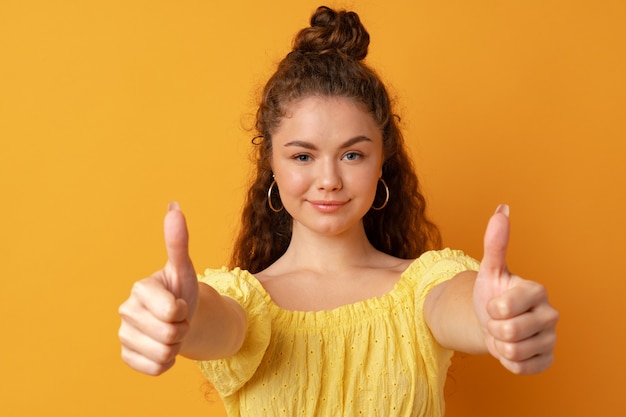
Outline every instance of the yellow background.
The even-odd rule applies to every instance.
[[[259,89],[277,61],[288,51],[292,35],[306,24],[316,1],[50,1],[3,0],[0,5],[0,252],[2,271],[0,291],[1,341],[0,414],[4,416],[221,416],[220,400],[204,398],[201,377],[193,364],[184,360],[159,379],[132,372],[119,358],[117,307],[128,295],[132,282],[160,267],[166,261],[160,229],[168,201],[179,200],[188,217],[195,267],[221,266],[227,258],[249,169],[250,118]],[[555,366],[540,376],[514,377],[488,357],[458,357],[448,387],[448,416],[626,416],[624,335],[626,172],[626,3],[622,0],[438,1],[356,1],[330,4],[357,9],[373,37],[368,61],[379,70],[399,99],[399,108],[433,216],[443,230],[446,243],[480,258],[483,226],[499,201],[511,204],[513,229],[509,257],[511,270],[544,283],[562,314]]]

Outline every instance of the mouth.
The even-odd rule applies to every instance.
[[[336,211],[343,207],[347,202],[347,201],[323,200],[309,200],[308,202],[317,210],[323,212],[328,213]]]

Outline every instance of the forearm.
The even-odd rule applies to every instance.
[[[180,351],[181,355],[194,360],[204,360],[224,358],[235,354],[240,348],[244,340],[246,328],[246,316],[240,305],[228,297],[222,296],[210,286],[199,282],[199,293],[198,306],[190,324],[189,332],[185,338]]]
[[[473,290],[477,273],[473,271],[465,271],[433,288],[428,295],[425,302],[424,312],[427,323],[436,340],[443,346],[450,349],[467,353],[487,353],[484,336],[473,305]]]

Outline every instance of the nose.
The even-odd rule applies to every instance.
[[[338,190],[342,188],[341,174],[340,169],[336,161],[328,160],[322,160],[318,166],[317,184],[318,190],[333,191]]]

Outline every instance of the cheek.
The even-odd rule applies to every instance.
[[[279,187],[282,191],[282,195],[286,197],[289,195],[298,195],[304,193],[309,187],[309,182],[305,175],[293,171],[289,171],[276,176]]]
[[[364,185],[364,189],[368,190],[364,192],[368,193],[368,200],[369,200],[373,201],[376,195],[377,189],[379,182],[379,176],[374,176],[376,177],[368,178],[368,182],[367,185]]]
[[[365,193],[375,193],[377,184],[380,177],[380,170],[377,166],[373,166],[365,167],[359,171],[354,173],[352,177],[353,184],[358,184],[358,188]]]

